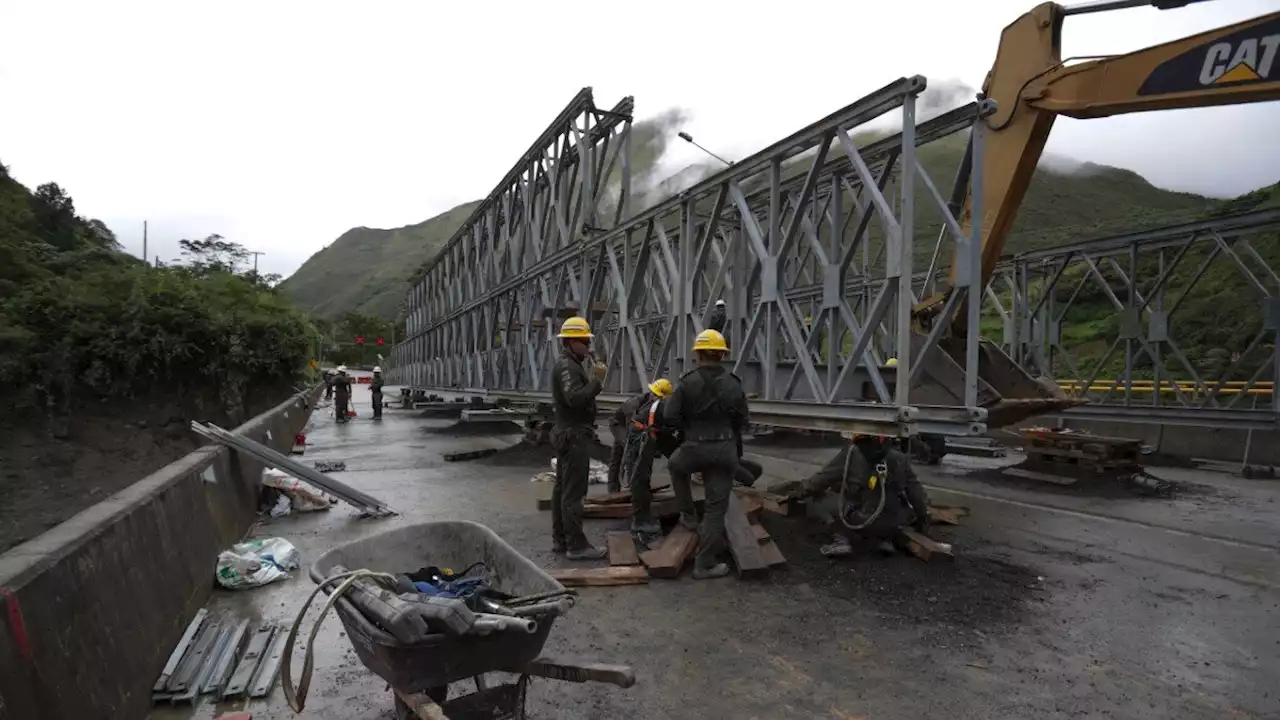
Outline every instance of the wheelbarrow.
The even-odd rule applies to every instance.
[[[333,574],[352,567],[397,575],[426,565],[460,568],[480,562],[487,566],[489,587],[514,598],[531,601],[520,615],[532,619],[531,631],[509,630],[475,634],[431,633],[412,643],[403,642],[385,629],[391,627],[387,618],[372,617],[344,595],[332,603],[361,662],[392,687],[397,720],[416,718],[440,720],[523,718],[525,689],[531,676],[574,682],[604,682],[626,689],[635,684],[634,671],[628,666],[569,662],[540,657],[556,618],[572,605],[572,593],[488,528],[470,521],[445,521],[413,525],[381,533],[336,548],[319,557],[309,569],[312,581],[324,585]],[[450,699],[451,684],[473,681],[476,690]],[[487,673],[516,674],[516,681],[490,685]],[[335,586],[331,582],[323,589],[330,594]]]

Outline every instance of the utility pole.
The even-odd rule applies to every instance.
[[[148,257],[148,222],[144,219],[144,228],[143,241],[142,258],[145,264],[146,260]]]
[[[255,277],[258,273],[258,256],[266,254],[264,252],[258,251],[250,251],[247,253],[254,256],[253,270]]]

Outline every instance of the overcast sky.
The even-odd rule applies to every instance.
[[[690,110],[689,133],[719,153],[741,157],[901,76],[917,74],[979,86],[993,58],[1001,28],[1032,5],[1028,0],[924,0],[751,3],[699,0],[591,3],[577,2],[241,2],[0,0],[0,159],[28,187],[55,180],[72,195],[81,214],[106,220],[128,249],[140,254],[142,220],[150,219],[152,254],[174,258],[177,239],[218,233],[260,252],[264,270],[286,274],[352,226],[394,227],[421,221],[462,202],[484,196],[579,87],[592,86],[602,107],[634,94],[639,118],[676,106]],[[1226,196],[1280,180],[1280,104],[1157,113],[1102,120],[1057,122],[1049,151],[1135,170],[1162,187]],[[1279,9],[1280,0],[1220,0],[1174,11],[1139,9],[1067,18],[1064,57],[1126,52]],[[700,159],[683,142],[675,162]]]

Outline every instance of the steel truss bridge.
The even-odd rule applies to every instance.
[[[660,375],[675,377],[692,368],[691,340],[707,323],[715,299],[727,301],[731,364],[750,395],[753,423],[904,435],[923,432],[966,436],[986,432],[987,411],[980,403],[978,335],[984,316],[1010,358],[1035,372],[1063,379],[1092,402],[1064,414],[1095,419],[1253,429],[1277,428],[1280,396],[1254,392],[1260,380],[1280,377],[1280,280],[1249,240],[1280,229],[1280,210],[1261,211],[1024,253],[1004,260],[981,292],[978,236],[964,233],[939,184],[916,159],[918,147],[967,130],[973,153],[972,198],[981,198],[983,119],[996,109],[988,99],[918,122],[915,100],[927,82],[920,76],[900,79],[650,208],[632,213],[630,146],[633,100],[628,97],[608,112],[595,106],[590,88],[577,95],[413,282],[405,305],[407,337],[393,349],[389,381],[419,390],[532,401],[549,399],[550,371],[560,349],[554,335],[563,317],[587,315],[609,367],[602,405],[617,403]],[[1209,268],[1226,265],[1239,275],[1238,291],[1258,298],[1254,341],[1214,378],[1200,372],[1175,339],[1180,308]],[[964,313],[967,354],[957,365],[956,391],[946,404],[927,404],[903,377],[915,377],[942,332],[911,338],[911,307],[939,281],[938,258],[957,257],[952,292],[935,328]],[[1106,355],[1085,363],[1064,345],[1080,297],[1101,298],[1115,310]],[[922,204],[943,223],[935,246],[918,249],[913,241]],[[865,132],[877,118],[894,120],[897,132]],[[922,273],[913,266],[922,258],[933,258]],[[1123,365],[1120,377],[1100,373]]]

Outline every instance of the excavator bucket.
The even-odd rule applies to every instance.
[[[1028,418],[1085,404],[1088,400],[1067,396],[1051,378],[1034,378],[1020,367],[996,344],[986,340],[980,340],[978,371],[977,403],[988,410],[987,428],[998,428],[1017,424]],[[964,392],[966,341],[956,338],[944,338],[922,360],[923,365],[911,390],[912,403],[925,405],[964,405]],[[913,356],[925,343],[925,336],[916,334],[913,338]]]

